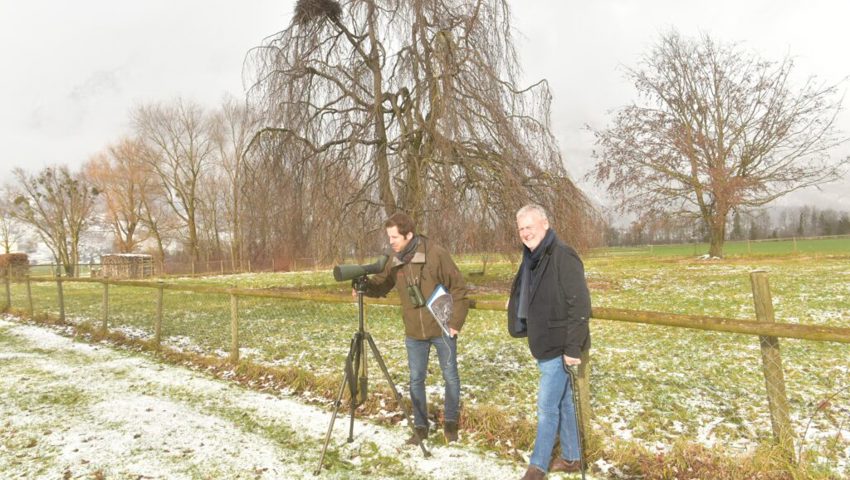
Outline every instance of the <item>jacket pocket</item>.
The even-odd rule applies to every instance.
[[[568,323],[567,319],[549,319],[551,320],[547,320],[547,327],[551,329],[552,328],[566,328]]]

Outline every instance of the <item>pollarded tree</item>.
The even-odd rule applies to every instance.
[[[811,77],[796,89],[792,78],[793,62],[789,57],[780,62],[762,60],[741,50],[740,46],[719,44],[707,36],[693,41],[673,32],[663,35],[658,45],[644,58],[640,68],[626,71],[638,91],[640,101],[620,110],[612,126],[595,132],[599,149],[595,154],[598,162],[591,174],[599,184],[606,184],[621,211],[631,211],[644,216],[672,215],[699,218],[709,233],[711,256],[722,257],[728,215],[734,210],[759,207],[795,190],[839,179],[849,160],[830,158],[830,149],[845,141],[833,124],[841,102],[835,99],[836,86],[822,85]]]
[[[361,186],[357,197],[337,200],[356,207],[368,202],[388,213],[401,209],[421,221],[438,210],[442,219],[431,222],[431,230],[439,229],[443,218],[485,221],[508,233],[511,242],[515,208],[532,199],[554,210],[556,225],[572,226],[589,211],[586,200],[569,178],[548,125],[551,97],[545,80],[528,87],[517,86],[518,61],[512,44],[509,4],[506,0],[348,0],[339,3],[331,0],[298,0],[291,24],[250,53],[246,65],[250,97],[258,106],[267,127],[261,133],[301,145],[312,164],[344,166],[341,175],[357,179]]]
[[[33,228],[53,254],[57,264],[61,264],[67,275],[76,276],[79,262],[79,250],[81,237],[90,224],[98,190],[78,175],[72,175],[66,166],[44,168],[38,175],[33,176],[18,167],[12,172],[17,182],[18,193],[14,201],[14,216]]]

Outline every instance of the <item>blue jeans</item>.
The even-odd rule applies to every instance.
[[[572,395],[572,386],[569,378],[563,367],[562,356],[551,359],[537,361],[541,375],[539,384],[538,401],[538,421],[536,438],[530,464],[535,466],[544,471],[548,472],[556,437],[560,435],[562,458],[576,462],[579,458],[578,432],[575,420],[575,408]]]
[[[460,394],[460,383],[457,364],[457,339],[443,336],[424,340],[420,340],[409,337],[405,338],[410,376],[410,395],[413,405],[414,425],[418,427],[428,427],[427,412],[427,398],[425,386],[431,344],[435,346],[445,385],[445,404],[444,421],[458,421]]]

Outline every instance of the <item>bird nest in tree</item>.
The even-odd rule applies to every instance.
[[[100,275],[107,278],[119,279],[128,278],[126,279],[147,278],[153,276],[153,261],[151,255],[141,254],[106,254],[101,256],[101,268]]]
[[[23,253],[9,253],[7,254],[0,254],[0,278],[5,278],[10,270],[13,278],[21,278],[29,273],[29,262],[27,254]]]
[[[300,25],[304,25],[311,22],[325,18],[333,21],[337,21],[341,14],[341,6],[337,1],[331,0],[298,0],[295,7],[294,22]]]

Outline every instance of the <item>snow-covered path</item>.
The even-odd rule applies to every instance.
[[[283,479],[312,478],[330,417],[328,412],[292,399],[256,392],[180,367],[159,363],[153,358],[103,346],[77,342],[44,328],[18,323],[0,318],[0,470],[5,478],[51,478],[204,479],[208,478]],[[321,478],[519,479],[525,467],[464,447],[432,446],[433,457],[425,459],[419,449],[401,446],[408,431],[401,427],[387,428],[356,420],[354,443],[347,443],[348,416],[338,417]]]

